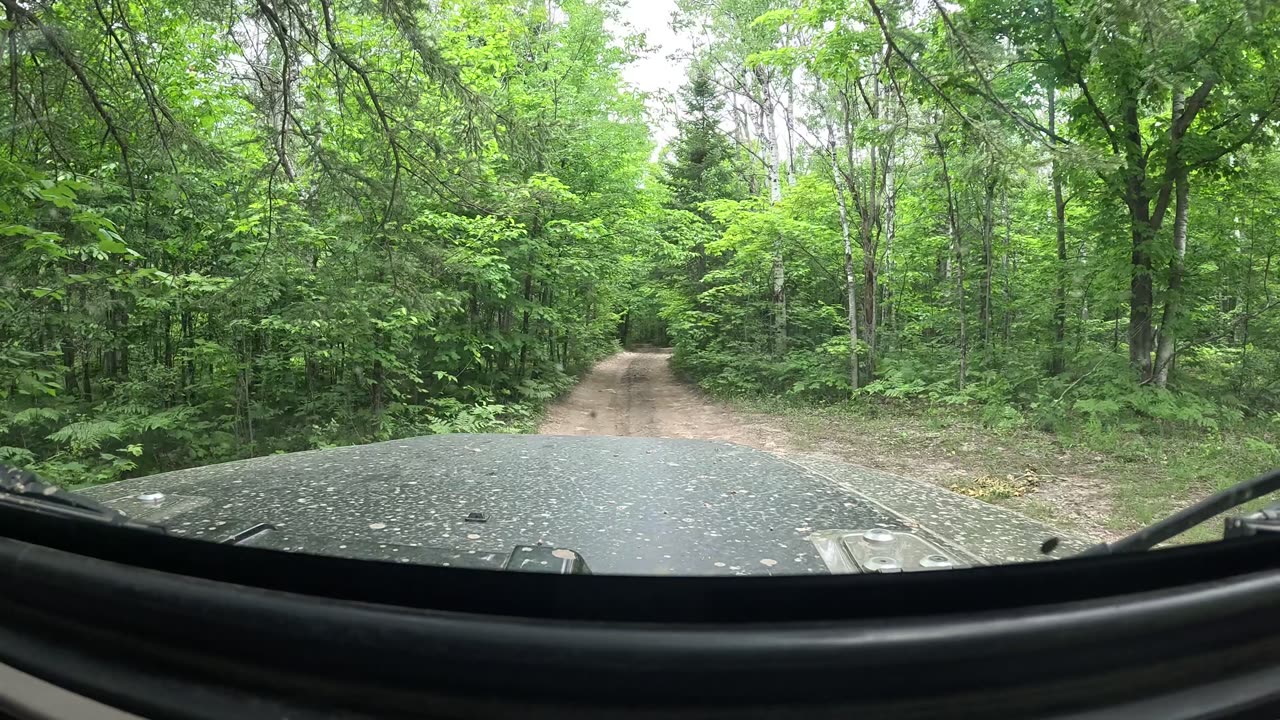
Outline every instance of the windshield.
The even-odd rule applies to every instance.
[[[1063,557],[1118,537],[1280,463],[1280,147],[1280,6],[1256,1],[1109,3],[1006,0],[514,0],[227,0],[4,0],[0,180],[0,462],[179,536],[394,561],[518,569],[663,574],[774,574],[919,571]],[[1221,538],[1218,518],[1176,541]]]

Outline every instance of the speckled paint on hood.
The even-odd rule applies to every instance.
[[[85,493],[135,516],[163,524],[177,535],[220,540],[265,522],[276,529],[247,542],[292,551],[465,566],[498,567],[517,544],[576,549],[596,573],[696,575],[803,574],[828,572],[809,535],[832,529],[864,530],[875,527],[920,534],[965,563],[1038,559],[1038,545],[1055,530],[1006,510],[988,514],[950,491],[845,465],[813,467],[728,443],[631,437],[569,437],[512,435],[444,435],[273,456],[161,474],[100,486]],[[940,505],[939,523],[933,528],[922,509]],[[485,522],[467,521],[468,513],[485,513]],[[991,549],[982,547],[987,535],[1000,539]],[[145,493],[161,493],[160,501],[139,499]],[[888,490],[886,498],[875,497],[879,485]],[[962,534],[964,543],[946,537]]]

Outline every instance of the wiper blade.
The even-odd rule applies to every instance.
[[[42,481],[34,473],[0,464],[0,502],[39,511],[50,512],[60,515],[86,518],[133,527],[164,531],[161,526],[131,519],[124,513],[85,497]]]
[[[1280,489],[1280,467],[1263,475],[1244,481],[1217,493],[1117,541],[1096,545],[1078,554],[1083,556],[1147,550],[1190,529],[1215,516]]]

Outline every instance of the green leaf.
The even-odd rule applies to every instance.
[[[98,249],[105,253],[114,254],[125,254],[129,252],[129,248],[121,241],[117,239],[107,238],[102,238],[97,244]]]

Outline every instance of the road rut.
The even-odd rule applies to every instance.
[[[591,370],[566,398],[552,406],[539,429],[540,434],[555,435],[627,436],[720,440],[764,450],[776,451],[782,448],[781,429],[751,421],[716,403],[693,387],[676,378],[670,367],[671,350],[622,351],[604,360]]]

